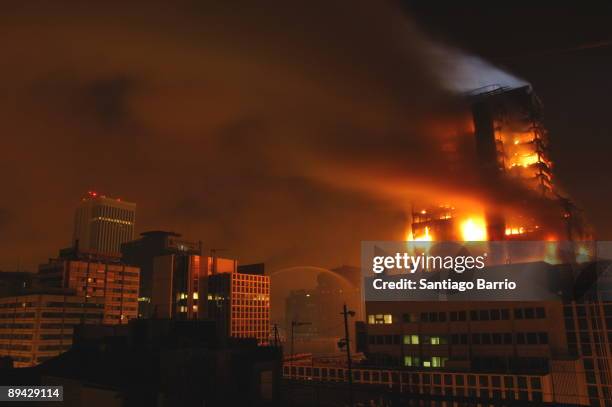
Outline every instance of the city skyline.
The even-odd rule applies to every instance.
[[[321,2],[190,0],[182,2],[56,2],[0,2],[0,84],[0,400],[44,398],[68,406],[183,406],[322,407],[612,406],[612,227],[609,153],[612,149],[609,96],[612,91],[612,4],[575,3],[551,6],[468,2],[336,0]]]
[[[157,229],[177,231],[215,247],[231,248],[248,262],[262,261],[274,268],[292,265],[317,265],[326,267],[357,263],[359,241],[365,237],[395,240],[404,237],[411,205],[428,192],[422,183],[446,188],[457,182],[462,191],[469,187],[468,177],[448,176],[431,157],[431,147],[420,134],[427,130],[459,132],[462,128],[454,122],[455,106],[433,73],[440,66],[424,44],[434,41],[488,57],[531,83],[544,102],[544,118],[552,134],[552,152],[559,182],[592,220],[600,239],[611,239],[605,188],[595,194],[594,181],[608,173],[605,156],[607,127],[604,109],[608,83],[605,79],[610,63],[601,19],[607,9],[555,9],[546,35],[539,35],[536,23],[544,11],[513,10],[495,17],[500,28],[490,27],[486,7],[472,18],[459,8],[464,24],[407,1],[406,12],[378,5],[373,11],[355,4],[346,19],[341,7],[323,12],[316,6],[303,6],[297,14],[280,4],[274,15],[248,7],[238,14],[219,4],[214,18],[193,4],[180,11],[154,3],[145,12],[127,5],[120,11],[98,4],[89,9],[58,4],[56,8],[4,7],[9,33],[4,41],[18,38],[19,47],[8,46],[4,74],[12,79],[0,103],[7,115],[2,146],[5,156],[2,178],[6,198],[0,207],[0,269],[34,269],[58,248],[69,244],[73,204],[83,191],[98,190],[139,204],[138,232]],[[508,26],[523,12],[527,22],[517,36],[510,36]],[[45,37],[34,36],[26,27],[44,21]],[[126,27],[105,24],[106,19],[119,14],[126,20]],[[569,21],[581,28],[574,38],[563,28]],[[319,21],[318,30],[301,31],[299,27]],[[228,22],[223,28],[211,23],[216,17]],[[373,14],[381,21],[395,21],[397,25],[371,22]],[[412,159],[411,150],[428,159]]]

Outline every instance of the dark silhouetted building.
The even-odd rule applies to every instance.
[[[279,348],[257,346],[256,340],[217,338],[213,321],[155,320],[134,320],[127,326],[81,326],[75,334],[75,344],[71,350],[32,369],[0,369],[0,375],[3,384],[39,384],[64,386],[64,406],[211,406],[278,406],[281,375],[281,353]]]
[[[34,273],[22,271],[0,271],[0,297],[11,295],[17,295],[25,290],[30,289],[36,284],[36,274]]]

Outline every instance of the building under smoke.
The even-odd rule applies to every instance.
[[[590,236],[580,213],[572,202],[560,193],[554,182],[552,169],[553,165],[549,152],[548,134],[542,123],[542,104],[530,86],[511,88],[499,86],[489,86],[472,92],[466,97],[471,107],[475,153],[479,162],[478,169],[483,189],[492,201],[482,205],[484,209],[462,208],[447,202],[412,209],[411,238],[417,240],[583,240]]]

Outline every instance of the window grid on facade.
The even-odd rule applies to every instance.
[[[268,276],[256,275],[240,273],[231,273],[231,302],[230,335],[236,337],[247,338],[252,337],[256,338],[261,342],[267,342],[270,336],[270,280]]]

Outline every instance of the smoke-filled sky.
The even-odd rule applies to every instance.
[[[422,197],[445,195],[457,202],[479,199],[473,170],[469,122],[461,100],[454,91],[468,89],[489,75],[506,80],[521,80],[430,36],[423,24],[391,2],[266,2],[223,2],[210,2],[10,2],[0,4],[1,89],[0,96],[0,184],[0,269],[13,269],[20,265],[30,270],[70,242],[74,209],[82,193],[93,190],[137,203],[137,230],[170,229],[245,261],[264,261],[276,268],[297,265],[331,266],[357,262],[360,240],[403,239],[411,205]]]
[[[609,156],[612,149],[612,126],[610,120],[610,96],[612,89],[612,2],[564,2],[553,6],[544,3],[520,2],[501,4],[497,2],[446,2],[405,0],[404,4],[407,12],[437,41],[452,44],[505,68],[514,74],[529,81],[544,104],[544,123],[549,130],[556,182],[582,209],[595,228],[596,237],[601,240],[612,240],[612,220],[609,203],[612,199],[612,189],[606,184],[612,175]]]

